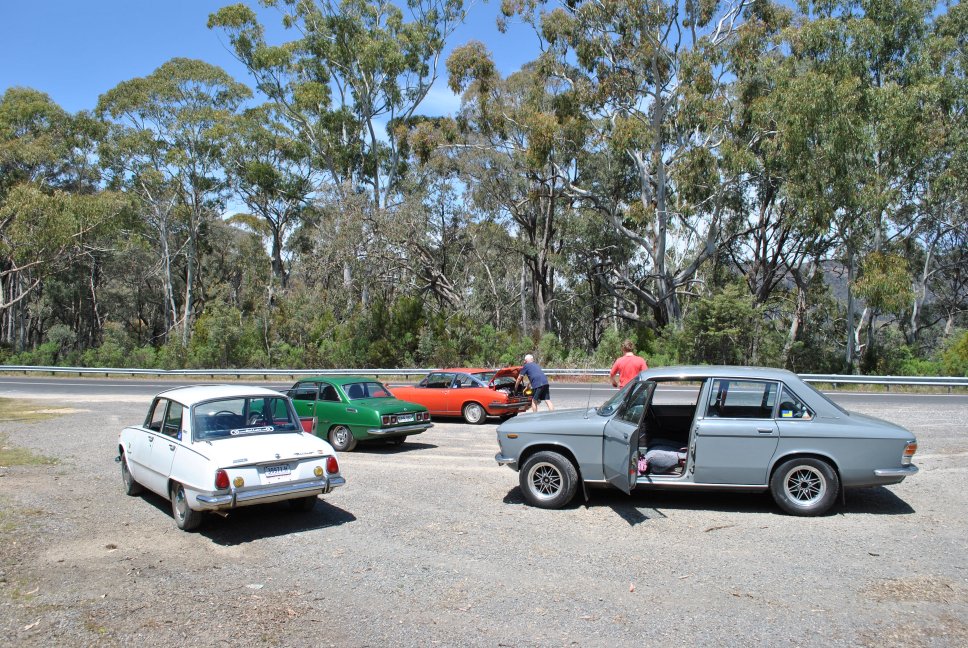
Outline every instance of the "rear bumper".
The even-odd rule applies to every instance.
[[[196,496],[197,508],[201,510],[214,510],[235,508],[241,506],[279,501],[301,497],[328,493],[337,487],[345,485],[345,479],[340,474],[331,477],[253,487],[240,490],[232,487],[228,493],[220,494],[200,494]]]
[[[367,434],[374,436],[395,436],[403,434],[407,435],[420,433],[432,427],[434,423],[426,422],[424,423],[384,428],[375,428],[366,430]]]

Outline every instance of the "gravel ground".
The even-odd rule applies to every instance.
[[[968,646],[968,482],[968,408],[964,404],[856,408],[903,424],[918,434],[920,474],[895,487],[848,491],[846,506],[818,520],[781,515],[768,495],[594,492],[587,506],[579,502],[560,512],[524,506],[515,473],[494,463],[496,426],[443,422],[399,448],[364,446],[339,458],[349,485],[325,497],[311,514],[295,513],[283,504],[243,509],[225,518],[210,516],[198,534],[176,529],[166,501],[153,495],[125,497],[114,455],[119,428],[143,418],[149,398],[103,399],[77,396],[66,400],[73,411],[51,420],[22,424],[0,423],[9,443],[61,458],[58,465],[0,468],[0,631],[10,645],[184,645],[517,646],[602,645],[939,646]],[[558,407],[584,405],[584,399],[556,399]]]

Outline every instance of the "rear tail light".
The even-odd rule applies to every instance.
[[[423,412],[418,414],[419,419],[417,420],[429,421],[430,417],[429,412]]]
[[[917,452],[918,445],[916,441],[912,441],[907,444],[902,455],[902,465],[910,465],[912,462],[913,455]]]
[[[381,420],[383,425],[395,425],[397,422],[397,417],[394,415],[383,415]]]
[[[337,460],[335,456],[329,456],[326,461],[326,472],[331,475],[339,473],[339,465]]]
[[[227,472],[223,469],[218,469],[215,474],[215,485],[216,489],[227,489],[229,486],[229,478]]]

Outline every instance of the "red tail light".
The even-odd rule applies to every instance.
[[[229,478],[227,473],[224,469],[220,469],[216,471],[215,478],[215,487],[218,489],[227,489],[229,486]]]
[[[335,456],[329,456],[326,461],[326,470],[328,474],[335,474],[339,473],[339,467],[338,462]]]

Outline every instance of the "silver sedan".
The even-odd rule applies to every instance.
[[[583,485],[611,485],[629,494],[633,489],[727,490],[755,492],[769,490],[779,507],[793,515],[814,516],[828,512],[845,488],[896,484],[918,471],[911,461],[918,445],[912,432],[884,420],[846,411],[791,372],[769,368],[700,366],[659,368],[645,371],[599,407],[520,416],[499,425],[497,462],[518,471],[521,489],[528,503],[545,508],[565,507]]]

